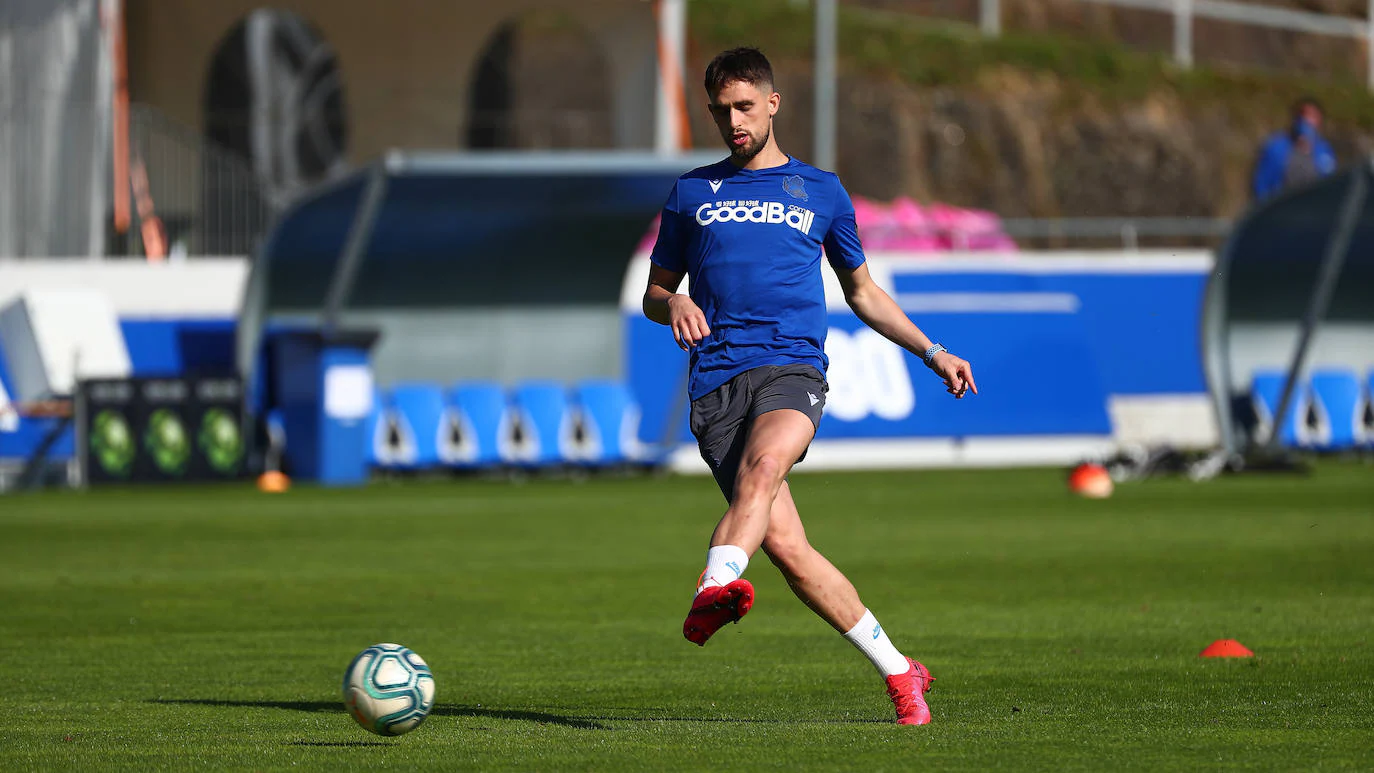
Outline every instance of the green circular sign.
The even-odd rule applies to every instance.
[[[92,423],[89,442],[91,451],[100,466],[107,474],[117,477],[126,477],[130,473],[136,453],[136,444],[128,422],[120,411],[105,408],[97,414]]]
[[[237,472],[244,448],[239,428],[234,416],[228,411],[220,408],[212,408],[206,412],[202,419],[198,433],[198,442],[201,450],[212,469],[221,474],[231,475]]]
[[[171,409],[163,408],[152,411],[144,435],[144,445],[158,469],[167,474],[179,476],[184,474],[191,450],[190,442],[181,420],[177,413]]]

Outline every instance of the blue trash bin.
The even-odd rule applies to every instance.
[[[373,330],[351,330],[326,333],[319,331],[281,331],[270,338],[274,392],[286,434],[285,465],[292,476],[331,486],[361,485],[367,478],[368,417],[372,414],[375,390],[369,354],[379,335]]]

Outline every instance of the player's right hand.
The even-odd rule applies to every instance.
[[[692,347],[698,346],[710,333],[704,314],[688,295],[674,294],[668,301],[670,324],[675,339],[680,348],[687,352]]]

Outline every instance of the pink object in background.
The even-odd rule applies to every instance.
[[[961,208],[939,203],[924,207],[909,197],[899,197],[888,205],[856,196],[854,200],[856,218],[865,247],[869,249],[899,252],[1000,251],[1017,251],[1016,243],[1002,231],[999,218],[993,213],[981,210]]]
[[[885,220],[889,219],[889,208],[883,205],[865,198],[856,196],[852,201],[857,221],[868,227],[878,228],[883,226]]]
[[[651,252],[656,242],[659,229],[661,215],[656,215],[650,225],[645,234],[638,245],[637,252],[646,254]]]
[[[986,251],[1013,252],[1018,250],[1016,243],[1002,231],[1000,217],[988,211],[963,208],[937,203],[924,207],[910,197],[899,197],[889,204],[854,195],[853,203],[861,240],[866,249],[888,252],[939,253],[954,251]],[[656,216],[638,246],[639,253],[652,251],[658,232],[659,220]]]
[[[916,252],[932,252],[947,251],[950,247],[948,241],[942,234],[937,225],[920,206],[917,202],[907,197],[900,197],[892,202],[887,211],[891,226],[877,244],[870,245],[865,238],[865,246],[870,246],[875,249]],[[864,225],[860,222],[861,232]]]

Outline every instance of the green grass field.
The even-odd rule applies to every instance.
[[[848,573],[899,646],[928,664],[939,680],[929,695],[936,722],[921,729],[894,726],[880,680],[862,657],[796,601],[760,553],[748,573],[760,593],[754,612],[700,650],[681,639],[680,626],[721,503],[708,478],[382,483],[360,490],[259,494],[248,486],[60,493],[0,498],[0,769],[151,769],[812,770],[1369,769],[1374,750],[1374,468],[1354,462],[1320,465],[1312,477],[1238,477],[1201,485],[1168,480],[1121,487],[1109,501],[1071,500],[1054,470],[798,474],[792,483],[814,542]],[[380,739],[359,729],[340,707],[339,680],[352,654],[377,641],[400,641],[427,657],[439,684],[436,710],[420,729],[399,739]],[[1218,638],[1237,638],[1260,655],[1248,660],[1201,659],[1197,652]]]

